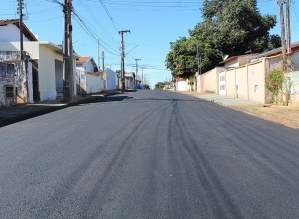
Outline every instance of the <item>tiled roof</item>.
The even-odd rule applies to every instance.
[[[22,28],[23,26],[23,32],[26,37],[31,41],[38,41],[36,37],[33,34],[27,27],[23,22]],[[17,26],[19,29],[19,20],[17,19],[11,19],[9,20],[0,20],[0,26],[8,24],[13,24]]]
[[[91,57],[92,56],[84,56],[80,57],[76,62],[79,63],[84,63],[88,61]]]
[[[277,55],[282,53],[282,47],[280,47],[272,50],[258,55],[257,58],[268,57],[273,55]],[[297,41],[291,44],[291,49],[298,47],[299,47],[299,41]]]

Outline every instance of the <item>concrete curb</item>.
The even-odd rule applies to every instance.
[[[0,119],[0,127],[1,127],[18,122],[28,119],[43,115],[49,113],[66,108],[73,106],[78,106],[76,105],[87,103],[91,101],[99,98],[103,98],[109,96],[117,94],[119,94],[120,93],[116,91],[106,94],[104,94],[100,96],[93,96],[87,97],[83,99],[77,101],[69,102],[71,103],[66,103],[62,105],[56,106],[48,106],[47,108],[43,109],[41,109],[29,112],[26,112],[15,116],[2,119]]]

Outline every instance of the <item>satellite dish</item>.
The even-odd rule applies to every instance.
[[[226,55],[223,59],[223,61],[227,59],[229,55]]]

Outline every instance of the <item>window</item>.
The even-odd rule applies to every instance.
[[[12,86],[6,86],[6,90],[5,88],[6,92],[6,97],[8,98],[9,97],[10,98],[14,96],[13,94],[14,90]]]
[[[225,85],[220,85],[220,90],[225,90]]]
[[[254,85],[254,93],[257,93],[258,91],[258,85]]]

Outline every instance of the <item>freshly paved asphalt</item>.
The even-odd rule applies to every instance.
[[[259,119],[243,113],[197,98],[166,91],[139,91],[98,99],[97,101],[64,109],[0,128],[0,218],[299,218],[299,132],[295,130]]]

